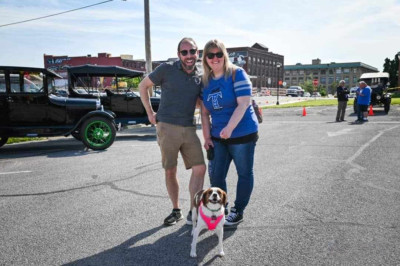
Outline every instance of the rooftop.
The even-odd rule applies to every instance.
[[[330,62],[332,63],[318,64],[301,64],[299,63],[295,65],[285,65],[284,68],[286,70],[290,70],[311,69],[320,69],[339,68],[346,68],[363,67],[369,69],[369,70],[378,72],[378,69],[376,68],[361,62],[354,62],[342,63]]]

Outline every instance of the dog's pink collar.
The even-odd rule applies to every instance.
[[[202,206],[203,205],[201,201],[199,208],[200,212],[200,215],[204,221],[207,225],[209,230],[215,230],[216,227],[221,220],[224,216],[224,214],[223,214],[219,216],[215,218],[217,219],[212,219],[212,218],[207,216],[203,213]]]

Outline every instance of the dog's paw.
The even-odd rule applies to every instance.
[[[191,252],[190,255],[192,258],[198,257],[197,256],[196,252]]]

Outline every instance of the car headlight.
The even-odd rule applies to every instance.
[[[392,94],[388,93],[383,96],[386,98],[390,98],[392,96],[390,95]]]

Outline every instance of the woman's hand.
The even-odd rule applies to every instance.
[[[227,139],[230,138],[233,130],[228,127],[226,127],[222,129],[220,133],[220,137],[223,139]]]

